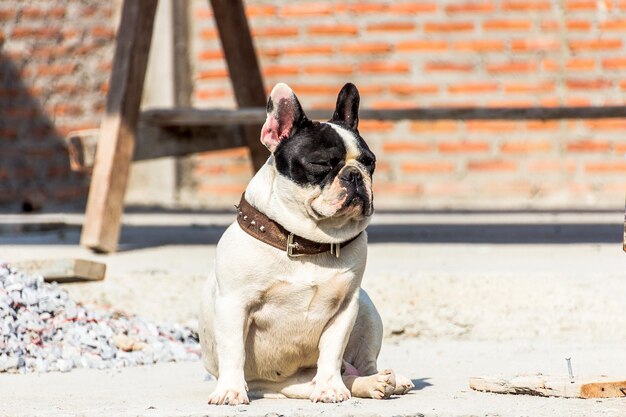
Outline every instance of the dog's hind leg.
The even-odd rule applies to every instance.
[[[280,398],[285,397],[289,398],[306,399],[310,398],[314,390],[315,386],[313,379],[316,373],[315,368],[301,370],[286,380],[277,382],[273,381],[251,381],[248,383],[249,389],[249,396],[255,398]],[[363,377],[351,374],[351,366],[346,364],[346,370],[342,377],[344,383],[354,397],[381,399],[389,397],[392,394],[395,387],[395,376],[391,370],[384,371],[368,376]]]
[[[392,394],[404,394],[410,391],[414,386],[410,379],[401,375],[396,375],[390,370],[378,372],[377,359],[382,345],[383,331],[383,325],[379,314],[366,292],[361,288],[359,296],[359,312],[344,354],[344,362],[354,365],[353,369],[350,373],[354,376],[370,379],[355,379],[352,389],[345,380],[349,373],[344,373],[344,379],[349,389],[359,391],[355,396],[363,397],[366,392],[370,392],[372,398],[377,398],[383,390],[380,385],[384,385],[385,398]],[[390,391],[388,385],[393,380],[394,388]]]

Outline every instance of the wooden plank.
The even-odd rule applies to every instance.
[[[201,152],[220,150],[229,148],[246,146],[241,128],[235,125],[213,126],[171,127],[163,128],[139,123],[133,157],[133,161],[139,161],[172,156],[179,157]],[[92,170],[97,146],[97,137],[90,133],[83,135],[77,132],[67,144],[71,160],[71,168],[76,171],[83,172]]]
[[[561,107],[469,108],[465,107],[453,108],[418,108],[396,109],[362,109],[360,113],[360,120],[438,120],[442,119],[461,120],[548,120],[571,119],[626,118],[626,106],[606,106],[602,107],[590,106],[588,107]],[[152,109],[143,113],[142,118],[148,123],[163,126],[202,126],[218,124],[256,125],[265,121],[265,108],[260,106],[255,108],[244,108],[236,110],[179,108],[175,109]],[[329,120],[333,111],[329,110],[313,110],[305,112],[312,120]],[[257,135],[261,134],[259,128]]]
[[[191,104],[191,96],[193,88],[191,74],[189,54],[189,0],[177,0],[172,2],[173,56],[174,90],[174,103],[176,107],[189,107]]]
[[[12,266],[21,271],[31,274],[41,274],[46,282],[51,282],[55,281],[61,283],[83,281],[99,281],[105,279],[106,268],[105,264],[93,261],[81,259],[43,259],[39,260],[28,260],[11,263]]]
[[[230,77],[237,103],[240,108],[255,107],[265,108],[267,98],[259,65],[244,9],[242,0],[210,0],[212,7]],[[253,166],[256,172],[265,162],[270,154],[260,142],[260,134],[264,117],[263,120],[244,126],[244,137],[250,152]]]
[[[486,377],[476,377],[470,378],[469,383],[470,388],[479,391],[506,394],[519,394],[552,397],[581,398],[597,398],[626,397],[626,378],[611,378],[604,376],[571,379],[566,377],[555,377],[538,374],[536,375],[523,375],[512,378]]]
[[[157,0],[126,0],[123,5],[120,25],[118,30],[116,47],[104,118],[101,125],[94,169],[88,199],[85,220],[81,236],[81,244],[99,252],[110,252],[116,250],[120,232],[123,204],[132,157],[137,123],[157,4]]]

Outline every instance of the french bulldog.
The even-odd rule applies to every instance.
[[[203,362],[208,372],[218,378],[216,387],[209,397],[209,404],[247,404],[249,395],[310,399],[314,402],[340,402],[355,397],[382,399],[394,394],[405,394],[414,386],[409,379],[390,370],[378,371],[377,358],[382,344],[383,328],[380,316],[366,292],[360,287],[367,258],[367,236],[365,230],[374,212],[372,182],[376,158],[358,132],[359,92],[353,84],[347,83],[339,93],[333,117],[327,123],[308,120],[293,90],[281,82],[272,89],[267,105],[267,118],[261,132],[261,141],[272,153],[266,163],[251,180],[243,198],[253,208],[291,236],[285,248],[276,247],[261,240],[242,227],[248,216],[230,225],[217,244],[215,266],[203,289],[199,325]],[[320,245],[329,244],[331,250],[321,253],[296,255],[289,250],[294,237]]]

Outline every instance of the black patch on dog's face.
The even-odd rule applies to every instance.
[[[277,169],[280,174],[303,186],[311,185],[323,187],[334,179],[345,164],[346,154],[346,149],[342,138],[330,125],[317,122],[310,122],[300,126],[293,136],[279,144],[274,153]]]

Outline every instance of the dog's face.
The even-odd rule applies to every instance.
[[[281,194],[281,198],[300,208],[307,216],[318,221],[328,219],[363,221],[370,217],[373,211],[372,177],[375,167],[375,157],[358,132],[358,117],[359,95],[357,88],[352,84],[346,84],[339,94],[335,111],[331,120],[327,122],[313,122],[306,117],[296,96],[288,86],[282,83],[275,86],[268,101],[267,118],[262,130],[261,141],[273,153],[277,184],[276,191]]]

